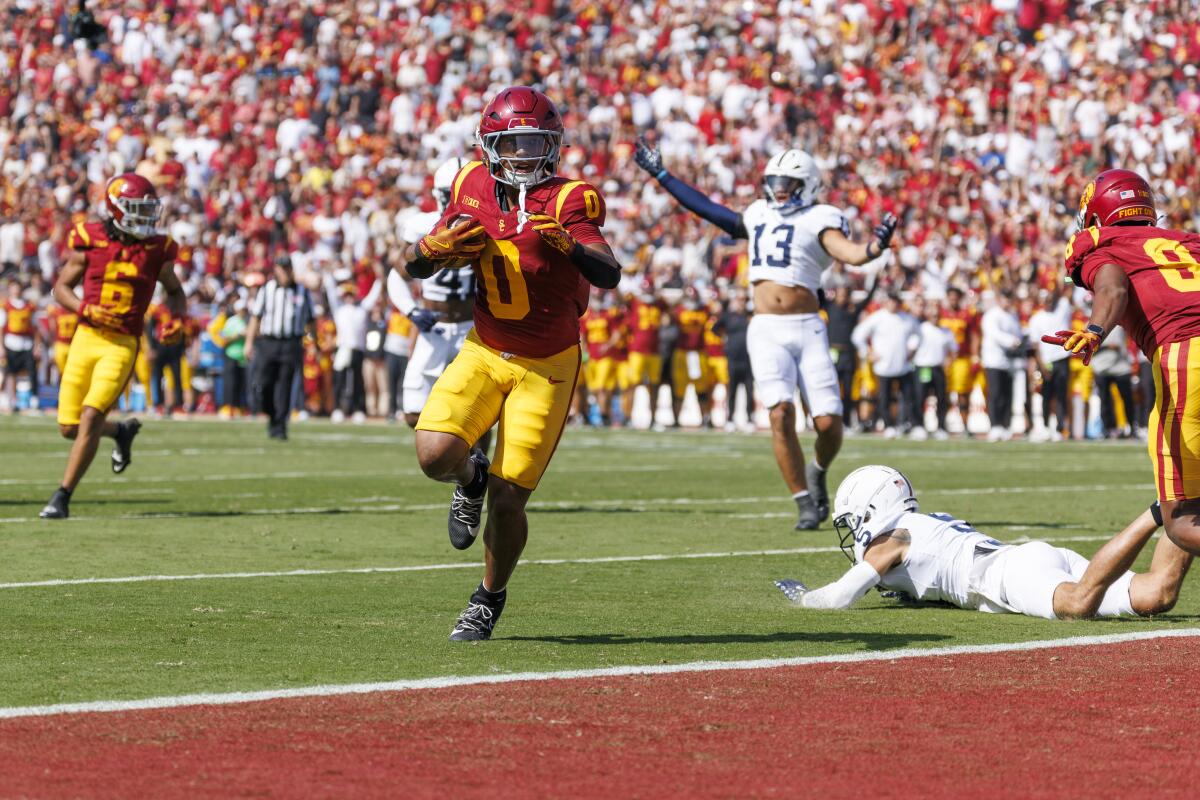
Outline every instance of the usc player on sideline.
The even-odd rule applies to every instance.
[[[403,253],[403,277],[425,279],[444,268],[472,263],[477,278],[474,326],[460,352],[435,383],[416,424],[416,449],[421,469],[432,479],[456,484],[447,523],[452,546],[468,548],[478,535],[486,492],[489,515],[484,533],[485,563],[483,579],[453,628],[451,641],[489,640],[506,602],[506,588],[527,539],[526,504],[549,463],[567,420],[580,364],[579,318],[586,310],[591,285],[610,290],[620,282],[620,267],[599,229],[605,218],[604,200],[591,184],[555,177],[564,127],[558,111],[547,96],[529,87],[510,87],[499,92],[484,108],[476,137],[484,159],[465,165],[454,179],[450,201],[435,228]],[[494,464],[474,444],[499,420]]]
[[[1143,351],[1152,366],[1157,401],[1150,415],[1148,443],[1165,533],[1174,544],[1191,555],[1200,555],[1200,301],[1200,235],[1157,227],[1158,216],[1151,187],[1139,174],[1128,170],[1114,169],[1102,172],[1085,189],[1081,199],[1077,231],[1067,243],[1064,266],[1075,282],[1093,292],[1094,300],[1090,319],[1083,330],[1065,330],[1042,336],[1044,342],[1061,345],[1087,365],[1113,327],[1120,323]]]
[[[135,362],[146,314],[156,283],[163,283],[169,308],[181,319],[186,313],[185,294],[172,268],[179,248],[173,240],[155,230],[162,209],[153,186],[146,178],[129,172],[113,178],[104,189],[108,220],[77,224],[68,235],[68,249],[72,251],[53,288],[54,299],[65,309],[78,315],[79,323],[70,345],[59,388],[58,420],[61,436],[73,441],[62,482],[40,514],[43,519],[67,519],[71,495],[93,461],[101,436],[116,440],[111,459],[113,473],[121,473],[130,465],[132,443],[141,426],[136,418],[117,423],[106,418],[126,385]],[[82,300],[74,291],[83,282]]]

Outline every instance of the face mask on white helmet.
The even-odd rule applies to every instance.
[[[842,481],[835,496],[833,520],[841,548],[853,564],[861,562],[866,549],[875,538],[891,529],[901,514],[918,511],[919,507],[910,481],[899,471],[885,466],[873,465],[856,469]]]
[[[814,204],[821,185],[821,177],[815,161],[805,152],[795,149],[790,149],[778,154],[771,158],[764,171],[763,187],[765,196],[772,207],[788,213],[806,208]]]

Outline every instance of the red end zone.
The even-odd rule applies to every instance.
[[[509,798],[574,797],[914,796],[961,797],[1196,796],[1200,782],[1192,741],[1200,727],[1200,691],[1193,677],[1200,641],[1180,638],[1099,646],[738,671],[547,681],[164,710],[25,718],[0,721],[0,795],[45,797],[442,797],[489,793]]]

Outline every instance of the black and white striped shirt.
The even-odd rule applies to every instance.
[[[304,335],[306,326],[313,320],[313,303],[308,289],[297,284],[282,287],[275,279],[271,279],[260,289],[253,302],[251,314],[260,320],[259,335],[280,338],[298,338]]]

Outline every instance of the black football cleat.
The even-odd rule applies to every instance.
[[[52,496],[46,505],[39,514],[39,517],[43,519],[65,519],[69,518],[69,505],[70,495],[60,487]]]
[[[829,488],[825,483],[825,473],[829,470],[817,469],[817,465],[810,461],[804,471],[808,479],[808,490],[817,504],[817,513],[819,521],[823,522],[829,518]]]
[[[111,466],[114,473],[119,474],[126,470],[132,461],[132,444],[141,427],[139,419],[134,418],[118,423],[116,443],[111,455]]]
[[[815,530],[819,528],[822,519],[816,502],[811,494],[800,498],[796,498],[796,502],[798,509],[798,520],[795,526],[795,530]]]
[[[473,544],[479,533],[490,464],[489,459],[483,451],[476,449],[469,455],[475,466],[477,479],[471,483],[479,485],[477,497],[475,487],[456,485],[448,517],[448,531],[451,544],[455,549],[465,550]]]
[[[485,641],[491,638],[492,632],[502,613],[506,598],[506,593],[502,592],[498,600],[488,600],[478,588],[473,594],[466,609],[459,616],[449,638],[453,641]]]

